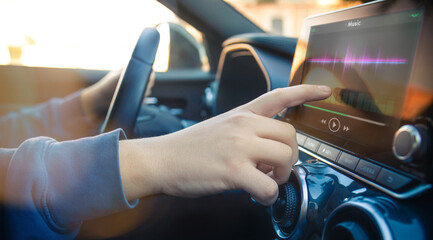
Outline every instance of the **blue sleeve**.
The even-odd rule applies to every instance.
[[[96,135],[99,129],[99,125],[91,121],[86,115],[83,109],[80,96],[82,92],[77,92],[62,99],[57,98],[33,107],[23,109],[19,112],[14,112],[0,118],[0,147],[15,148],[26,139],[39,136],[48,136],[54,138],[59,141],[79,138],[87,136]]]
[[[0,171],[4,176],[0,176],[4,182],[3,200],[6,205],[4,212],[4,224],[6,237],[10,239],[71,239],[75,237],[83,220],[100,217],[115,212],[133,207],[137,204],[138,199],[131,203],[126,200],[123,190],[120,175],[118,156],[118,146],[119,140],[125,137],[120,129],[94,137],[83,138],[78,140],[59,142],[47,137],[39,137],[26,140],[16,149],[0,149],[0,165],[4,168],[7,164],[7,171]]]

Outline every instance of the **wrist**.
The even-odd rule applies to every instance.
[[[98,107],[94,105],[95,101],[93,97],[91,89],[84,89],[81,94],[81,103],[83,111],[87,117],[87,118],[93,122],[98,123],[103,120],[102,116],[98,113],[97,109]]]
[[[155,138],[150,138],[148,139],[125,140],[119,142],[119,164],[121,173],[122,183],[125,195],[128,201],[152,195],[161,194],[160,177],[160,164],[161,154],[158,154],[158,147],[156,143],[157,142]]]

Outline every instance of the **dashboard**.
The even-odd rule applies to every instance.
[[[263,93],[276,88],[301,84],[323,84],[332,87],[332,96],[325,100],[307,103],[287,110],[275,117],[293,125],[297,130],[297,139],[300,156],[298,163],[294,166],[289,181],[281,187],[278,201],[268,209],[277,239],[433,239],[433,233],[429,226],[433,223],[432,190],[433,165],[432,161],[433,113],[433,70],[430,65],[433,60],[433,19],[429,10],[408,1],[396,1],[391,5],[382,0],[364,5],[311,17],[306,19],[299,40],[264,34],[246,34],[233,37],[225,42],[216,80],[216,96],[213,106],[214,114],[222,113],[253,99]]]

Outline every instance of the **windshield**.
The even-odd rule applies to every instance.
[[[362,1],[352,0],[224,0],[228,3],[258,26],[267,32],[292,37],[299,37],[299,36],[303,22],[306,17],[352,6],[360,4]]]
[[[108,70],[123,68],[129,59],[133,48],[139,35],[144,28],[155,26],[160,23],[172,22],[182,26],[189,33],[201,43],[201,34],[176,17],[174,13],[155,0],[94,0],[90,1],[84,0],[0,0],[0,65],[14,65],[38,67],[76,68],[91,69],[103,69]],[[169,34],[167,25],[165,37],[161,35],[160,47],[155,60],[154,70],[161,72],[168,70],[168,60]],[[162,26],[160,30],[166,30]]]

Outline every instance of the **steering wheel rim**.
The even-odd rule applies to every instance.
[[[159,42],[160,36],[157,30],[153,28],[146,28],[141,34],[134,49],[130,60],[126,68],[123,72],[119,80],[104,122],[101,126],[100,133],[111,131],[118,128],[122,128],[124,131],[127,137],[132,137],[137,116],[139,112],[147,87],[152,72],[152,68]]]

